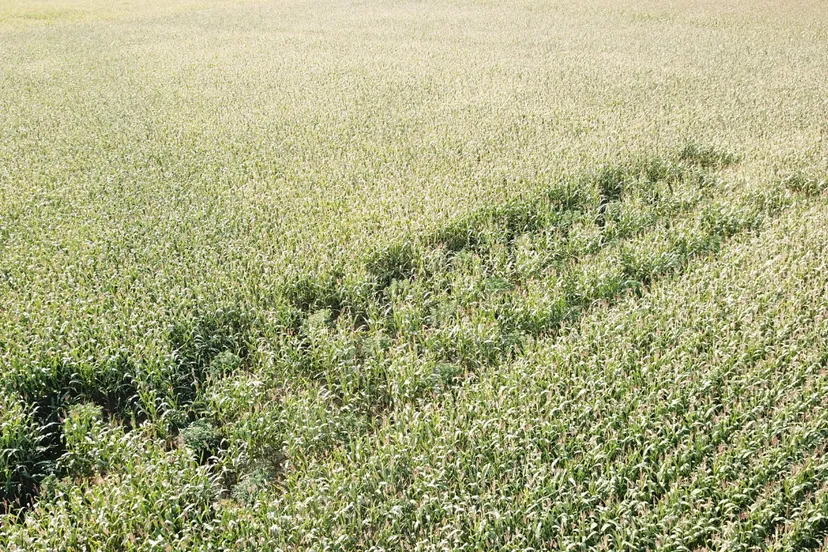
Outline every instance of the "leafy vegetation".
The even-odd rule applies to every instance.
[[[815,549],[828,535],[825,376],[828,365],[828,173],[824,109],[826,66],[824,14],[805,5],[773,28],[749,5],[699,16],[682,5],[527,3],[507,9],[484,4],[343,6],[296,3],[176,2],[110,6],[90,0],[62,0],[54,5],[13,3],[0,7],[0,369],[0,548],[11,550],[313,549],[318,550],[564,550]],[[746,47],[761,35],[765,53],[720,55],[724,39]],[[780,69],[757,84],[752,76],[759,66]],[[465,33],[448,33],[462,19]]]

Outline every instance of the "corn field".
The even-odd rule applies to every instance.
[[[589,0],[459,1],[155,0],[0,0],[0,549],[9,551],[334,550],[396,551],[565,550],[828,550],[828,150],[828,8],[818,0],[749,2]]]

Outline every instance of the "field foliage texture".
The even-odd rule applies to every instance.
[[[425,1],[0,0],[0,550],[825,550],[828,531],[828,89],[828,9],[823,1]]]

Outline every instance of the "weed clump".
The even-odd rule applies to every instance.
[[[203,464],[218,453],[222,440],[221,434],[208,420],[200,419],[193,422],[181,431],[180,436],[181,443],[192,451],[196,458]]]
[[[272,486],[274,475],[270,470],[264,467],[257,467],[249,473],[245,474],[233,488],[232,493],[232,498],[241,504],[248,506],[255,504],[256,500]]]
[[[212,359],[208,368],[208,374],[211,378],[215,379],[229,376],[237,372],[242,365],[242,358],[237,354],[229,350],[225,350],[217,355]]]

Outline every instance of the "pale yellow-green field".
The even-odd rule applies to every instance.
[[[452,1],[0,0],[0,382],[8,395],[0,438],[8,451],[25,435],[47,435],[35,475],[32,462],[3,463],[7,500],[37,497],[43,474],[51,471],[76,493],[119,493],[119,478],[145,477],[166,453],[188,475],[159,474],[153,485],[178,477],[221,488],[204,503],[227,505],[236,481],[256,472],[252,442],[288,461],[268,477],[294,494],[346,506],[307,491],[329,475],[329,453],[354,470],[361,453],[347,451],[350,442],[389,453],[374,432],[411,406],[406,385],[419,388],[409,366],[456,364],[469,382],[476,366],[498,367],[572,322],[571,312],[545,325],[535,322],[563,296],[576,311],[605,307],[630,293],[646,296],[651,281],[670,278],[710,252],[726,268],[724,241],[745,240],[784,216],[783,229],[749,247],[782,250],[787,239],[818,268],[824,228],[805,238],[785,210],[809,213],[802,224],[820,225],[828,163],[828,8],[824,1]],[[58,457],[68,451],[67,411],[77,404],[96,404],[134,439],[167,443],[141,450],[147,463],[89,473]],[[512,228],[497,206],[514,205],[521,217],[543,203],[550,189],[581,187],[565,262],[548,252],[561,246],[554,232],[570,223],[545,213],[537,227]],[[235,475],[217,484],[210,464],[190,457],[178,433],[197,419],[227,426],[218,464]],[[345,548],[361,548],[375,541],[395,546],[375,514],[390,504],[379,501],[363,517],[325,513],[319,548],[341,523],[373,519],[366,541],[346,540]],[[282,513],[309,532],[312,515],[273,489],[250,513],[252,528]],[[469,231],[501,245],[484,247],[470,239],[456,250],[434,238],[464,220],[485,220]],[[376,362],[383,372],[344,384],[336,378],[370,371],[362,355],[389,334],[394,351]],[[465,290],[500,286],[510,285],[503,311],[472,315],[494,298],[468,300]],[[430,338],[433,327],[400,321],[446,308],[454,309],[444,337]],[[401,515],[410,539],[447,544],[429,531],[441,525]],[[236,356],[238,371],[217,382],[201,373],[225,352]],[[211,540],[184,523],[167,540],[185,548]],[[459,344],[467,336],[498,359],[469,361]],[[267,431],[249,420],[259,411],[274,416],[277,436],[250,437]],[[66,506],[64,529],[78,538],[89,528]],[[816,349],[825,345],[819,320],[802,326]],[[636,258],[655,252],[678,259],[666,269]],[[795,304],[810,292],[782,287],[779,296]],[[112,550],[127,548],[128,531],[114,528]],[[312,328],[317,318],[330,327],[320,346]],[[24,539],[22,525],[9,522],[2,534]],[[503,329],[514,312],[536,321]],[[613,192],[601,174],[620,179],[621,191]],[[162,533],[148,528],[138,549]],[[675,202],[647,195],[664,187]],[[500,465],[505,473],[521,464],[513,458]],[[615,281],[614,267],[623,260],[626,272]],[[503,546],[505,541],[481,539],[481,546]],[[252,381],[264,391],[237,391]],[[572,271],[579,285],[559,283]],[[532,532],[512,519],[510,531]],[[721,160],[704,162],[698,149]],[[455,480],[457,493],[473,492]],[[738,344],[725,357],[740,358]],[[715,358],[698,370],[715,370]]]

